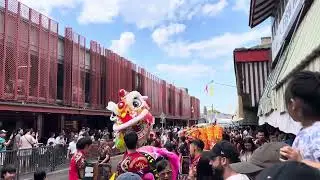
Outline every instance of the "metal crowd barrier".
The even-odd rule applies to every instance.
[[[22,175],[34,172],[40,168],[47,171],[53,171],[60,166],[65,165],[69,162],[66,157],[67,152],[67,148],[62,146],[58,146],[54,147],[50,146],[44,146],[30,149],[12,150],[8,150],[0,153],[0,169],[5,165],[14,165],[17,169],[17,176]]]

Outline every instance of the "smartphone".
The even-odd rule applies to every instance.
[[[283,161],[287,161],[288,159],[286,156],[280,155],[280,159],[278,160]]]

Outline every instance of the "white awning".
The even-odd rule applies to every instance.
[[[296,122],[290,117],[288,113],[284,113],[280,114],[279,111],[274,111],[268,116],[260,116],[259,119],[259,125],[263,125],[263,124],[267,123],[272,126],[275,127],[279,128],[282,131],[286,133],[288,133],[297,134],[300,130],[302,127],[300,123]]]

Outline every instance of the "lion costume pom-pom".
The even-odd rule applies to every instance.
[[[115,148],[119,149],[121,152],[125,151],[125,146],[123,137],[126,131],[131,130],[136,131],[139,138],[138,142],[138,146],[142,146],[147,139],[154,123],[154,118],[149,111],[150,109],[146,101],[148,98],[147,96],[143,96],[137,91],[128,92],[123,89],[121,89],[118,94],[120,98],[120,100],[117,104],[113,102],[109,101],[107,108],[109,110],[113,113],[110,118],[114,123],[113,128],[115,136]]]

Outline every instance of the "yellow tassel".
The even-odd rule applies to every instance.
[[[122,112],[124,113],[121,113],[121,118],[124,118],[126,116],[126,112]]]
[[[109,180],[115,180],[116,176],[116,173],[113,173],[113,174],[110,178]]]

